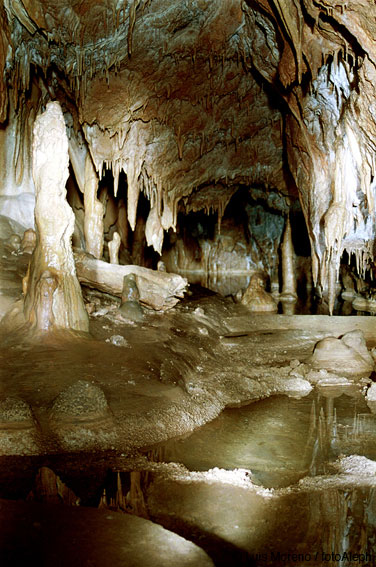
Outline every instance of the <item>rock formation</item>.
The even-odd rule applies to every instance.
[[[310,362],[314,369],[323,369],[334,373],[338,375],[354,379],[360,376],[368,376],[374,369],[374,362],[372,357],[366,346],[365,340],[362,331],[352,331],[347,333],[341,338],[327,337],[317,343]]]
[[[109,249],[110,263],[115,264],[119,264],[119,257],[118,259],[119,250],[121,242],[120,236],[118,232],[115,232],[113,236],[113,240],[109,242],[108,247]]]
[[[75,253],[75,259],[78,277],[81,283],[108,293],[121,297],[123,292],[123,284],[125,275],[133,274],[136,278],[137,282],[137,286],[140,292],[140,301],[147,306],[158,311],[162,311],[170,308],[174,306],[185,293],[187,286],[187,280],[179,275],[148,269],[144,267],[135,265],[122,265],[112,264],[98,260],[82,252]]]
[[[36,244],[37,239],[35,230],[34,230],[30,228],[25,231],[21,242],[21,247],[24,253],[27,253],[32,254],[34,251]]]
[[[74,215],[66,200],[65,184],[68,176],[68,143],[63,116],[59,103],[52,102],[47,105],[46,111],[37,117],[34,128],[33,153],[33,171],[36,193],[35,219],[37,236],[37,243],[31,259],[24,290],[25,294],[24,312],[26,319],[35,328],[46,331],[55,328],[71,329],[81,331],[88,331],[88,320],[75,270],[71,241],[74,225]]]
[[[295,266],[295,256],[292,238],[290,218],[287,216],[283,239],[281,247],[282,251],[282,292],[281,297],[284,301],[289,300],[293,301],[297,299],[296,267]]]
[[[88,252],[98,259],[101,259],[103,251],[103,232],[104,228],[103,224],[104,208],[102,204],[97,198],[98,182],[98,177],[96,173],[91,158],[87,153],[85,163],[84,200],[85,212],[84,229],[86,248]]]
[[[140,293],[137,284],[135,275],[131,273],[131,274],[124,276],[123,281],[123,288],[121,296],[121,305],[119,309],[120,313],[129,319],[135,322],[141,322],[143,319],[143,315],[141,307],[139,303],[140,297]]]
[[[277,312],[277,305],[272,295],[265,291],[265,282],[263,277],[256,273],[251,279],[250,283],[243,296],[241,302],[244,305],[252,312]]]

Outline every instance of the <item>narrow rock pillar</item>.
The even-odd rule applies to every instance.
[[[74,230],[75,216],[66,199],[66,190],[65,186],[69,173],[68,143],[64,119],[59,103],[50,101],[44,113],[38,116],[34,124],[32,157],[33,163],[33,174],[36,192],[35,216],[36,232],[36,246],[32,256],[27,276],[24,283],[24,313],[27,320],[36,328],[45,331],[60,328],[88,331],[88,316],[83,302],[80,285],[77,279],[71,244],[71,238]]]
[[[295,254],[292,239],[291,225],[289,216],[287,216],[284,234],[281,248],[282,254],[282,291],[281,300],[285,299],[297,300],[297,291],[295,267]]]
[[[96,258],[101,259],[103,252],[104,230],[104,205],[97,199],[98,181],[98,177],[89,154],[87,154],[85,164],[84,202],[85,213],[84,222],[84,231],[86,246],[86,250]]]
[[[110,259],[110,263],[113,264],[119,264],[119,250],[121,242],[120,236],[118,232],[113,233],[113,238],[108,244],[109,253]]]

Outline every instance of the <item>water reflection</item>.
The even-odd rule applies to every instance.
[[[341,455],[359,454],[376,460],[376,416],[371,413],[363,398],[350,391],[327,388],[301,399],[294,399],[284,396],[274,397],[237,409],[227,409],[217,418],[194,432],[188,437],[171,440],[155,448],[153,457],[160,461],[182,463],[191,471],[204,471],[216,467],[230,470],[240,468],[251,470],[253,481],[264,486],[277,488],[290,485],[307,475],[327,474],[331,463]]]

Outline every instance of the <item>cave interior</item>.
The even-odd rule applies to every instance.
[[[372,535],[376,522],[373,480],[376,456],[372,444],[376,393],[372,391],[376,338],[371,317],[376,311],[375,259],[376,139],[376,5],[369,0],[0,0],[0,30],[0,332],[1,342],[0,435],[1,521],[12,518],[0,539],[0,552],[6,566],[38,556],[53,565],[62,545],[80,530],[78,554],[68,545],[65,565],[113,564],[156,565],[294,565],[292,554],[301,549],[315,566],[313,548],[336,553],[376,553]],[[298,414],[296,450],[311,454],[302,465],[288,452],[286,474],[266,464],[258,483],[250,473],[259,461],[203,465],[171,452],[159,444],[212,422],[221,430],[230,427],[226,411],[252,403],[254,414],[241,418],[268,428],[262,417],[276,412],[282,429],[289,414]],[[34,524],[49,530],[50,545],[31,544]],[[336,480],[329,506],[324,476],[329,474]],[[349,513],[362,503],[364,515],[349,524]],[[227,518],[215,519],[220,505],[227,509]],[[81,516],[70,513],[80,499]],[[278,516],[290,518],[286,528],[279,523]],[[271,453],[286,442],[276,438]],[[129,533],[126,547],[120,545],[122,534]],[[344,485],[351,495],[344,505]],[[285,482],[269,481],[274,473]],[[309,396],[301,406],[293,400]],[[53,506],[66,503],[63,513]],[[298,509],[295,521],[287,514]],[[110,510],[113,527],[106,519]]]

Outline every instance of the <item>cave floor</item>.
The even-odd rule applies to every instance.
[[[343,495],[350,492],[352,507],[363,505],[364,516],[374,505],[369,475],[370,461],[359,465],[351,477],[346,470],[328,477],[288,477],[287,483],[266,488],[238,465],[220,463],[202,472],[189,471],[176,456],[165,462],[159,448],[168,439],[184,436],[223,415],[223,410],[283,399],[295,400],[311,393],[308,360],[317,341],[326,336],[339,336],[353,329],[362,329],[369,348],[376,346],[373,317],[330,317],[323,316],[253,315],[230,298],[193,291],[173,309],[163,314],[144,310],[144,319],[140,324],[119,317],[117,298],[84,288],[84,298],[91,306],[90,335],[63,333],[33,336],[23,331],[1,334],[0,351],[0,488],[0,519],[2,524],[8,522],[0,547],[6,562],[17,546],[26,553],[35,530],[55,522],[57,517],[81,533],[84,524],[106,535],[107,545],[98,543],[96,563],[84,537],[76,539],[86,560],[99,565],[107,564],[100,557],[107,553],[111,564],[148,565],[146,548],[166,545],[166,555],[174,558],[174,565],[210,565],[210,559],[195,546],[184,552],[185,540],[174,540],[169,531],[153,533],[155,523],[141,526],[136,539],[149,538],[143,550],[132,548],[131,542],[119,549],[118,534],[128,529],[118,510],[144,516],[189,539],[205,549],[218,565],[294,564],[271,555],[277,550],[299,549],[303,526],[310,526],[310,549],[321,546],[324,534],[317,520],[323,513],[333,527],[350,506],[344,504]],[[26,498],[32,487],[37,471],[44,466],[50,467],[79,495],[84,505],[96,505],[110,474],[128,474],[124,491],[132,497],[124,506],[107,504],[109,511],[65,511],[62,515],[53,508],[35,503],[14,504],[13,499]],[[15,254],[2,243],[0,265],[1,316],[21,296],[22,280],[29,258],[26,254]],[[349,398],[364,400],[365,382],[331,386],[315,386],[314,391],[329,398],[345,393]],[[339,535],[332,532],[324,548],[339,548]],[[251,562],[251,555],[264,549],[266,556]],[[70,561],[71,548],[63,565],[84,564]],[[10,535],[17,532],[21,535],[21,546]],[[61,549],[56,530],[51,536]],[[160,564],[169,565],[161,553]],[[107,526],[120,524],[115,530]],[[131,475],[138,470],[136,481]]]
[[[0,409],[0,439],[4,454],[49,454],[69,451],[114,450],[125,453],[186,433],[214,418],[226,407],[233,407],[270,396],[308,388],[306,359],[311,355],[315,342],[328,335],[338,336],[354,328],[361,328],[368,339],[368,347],[374,346],[372,335],[373,318],[269,315],[250,316],[242,306],[217,296],[188,298],[166,314],[145,313],[142,324],[118,320],[116,299],[96,293],[102,302],[91,320],[91,336],[77,336],[66,333],[23,338],[22,333],[3,337],[0,349],[1,371],[1,396],[4,401]],[[92,300],[93,292],[86,292]]]

